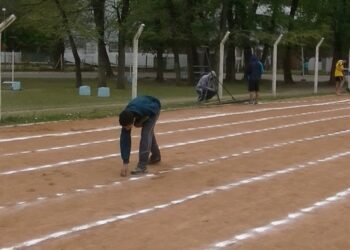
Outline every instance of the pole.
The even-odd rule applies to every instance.
[[[272,81],[272,92],[274,97],[276,97],[276,91],[277,73],[277,47],[279,43],[283,36],[283,34],[280,34],[280,35],[276,41],[275,40],[273,51],[273,64]]]
[[[318,74],[319,62],[318,64],[319,60],[319,48],[322,43],[324,40],[323,36],[317,45],[315,53],[315,63],[314,80],[314,94],[317,94],[318,86]]]
[[[2,59],[1,42],[1,37],[2,31],[4,31],[11,23],[15,21],[16,18],[15,15],[12,14],[12,15],[7,18],[7,19],[0,23],[0,123],[2,118],[1,113],[1,107],[2,99],[1,101],[2,91],[1,93],[2,85],[2,73],[1,66],[2,62],[1,57]]]
[[[138,64],[138,41],[141,34],[143,30],[145,25],[143,24],[142,23],[139,27],[139,28],[133,39],[133,68],[132,87],[132,98],[133,100],[136,96],[137,98],[137,82]]]
[[[220,53],[219,70],[219,82],[222,84],[219,84],[218,92],[220,100],[222,98],[223,86],[223,77],[224,59],[224,45],[227,40],[230,33],[231,32],[227,31],[224,37],[220,43]]]

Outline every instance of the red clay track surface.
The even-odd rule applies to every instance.
[[[350,249],[350,125],[350,99],[346,96],[324,96],[255,105],[237,104],[162,112],[156,128],[157,137],[162,153],[162,162],[158,165],[149,167],[149,174],[142,176],[120,177],[119,132],[117,118],[52,123],[0,128],[0,248],[17,249],[178,249],[342,249]],[[140,129],[134,129],[130,168],[136,167]]]

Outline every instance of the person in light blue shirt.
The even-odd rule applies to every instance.
[[[130,172],[133,174],[142,174],[147,173],[147,164],[155,164],[161,162],[161,154],[155,137],[154,130],[155,125],[159,117],[161,107],[161,103],[157,98],[150,96],[140,96],[133,99],[119,115],[119,122],[122,127],[120,137],[120,146],[121,156],[123,163],[123,167],[121,171],[121,176],[126,176],[128,171],[128,167],[131,149],[131,131],[133,127],[141,128],[141,136],[139,148],[139,160],[136,168]],[[151,152],[151,156],[149,156]]]

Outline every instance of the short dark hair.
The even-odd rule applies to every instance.
[[[134,114],[132,112],[125,110],[123,111],[119,114],[119,122],[121,126],[127,126],[133,124],[134,120]]]

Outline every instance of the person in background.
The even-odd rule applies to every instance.
[[[249,100],[249,104],[258,104],[258,103],[260,84],[261,77],[264,71],[262,63],[261,63],[255,55],[252,55],[246,70],[246,75],[248,82]]]
[[[340,96],[339,95],[341,94],[341,90],[343,86],[344,82],[344,64],[347,62],[344,60],[338,60],[336,64],[334,73],[336,85],[335,89],[336,91],[336,95]]]
[[[141,128],[141,136],[139,148],[139,160],[136,168],[130,172],[133,174],[142,174],[147,173],[147,164],[155,164],[161,162],[161,156],[154,132],[154,128],[159,117],[161,107],[161,103],[157,98],[150,96],[140,96],[133,99],[119,115],[119,122],[122,127],[120,137],[120,145],[121,157],[123,162],[123,166],[121,170],[121,176],[126,176],[128,172],[128,167],[131,149],[131,131],[133,127]],[[151,152],[151,156],[149,156]]]
[[[206,101],[210,99],[214,96],[217,95],[217,84],[215,84],[216,79],[216,75],[215,71],[212,71],[202,76],[198,82],[196,86],[196,91],[198,95],[198,102],[201,102]]]

